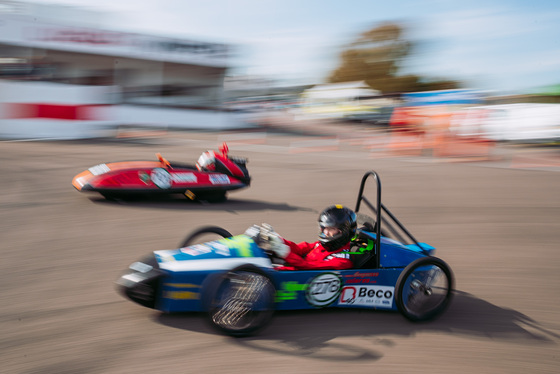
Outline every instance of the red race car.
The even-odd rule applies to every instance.
[[[73,178],[72,185],[80,192],[98,192],[108,199],[123,199],[129,197],[181,194],[193,200],[200,200],[216,202],[225,200],[228,191],[244,188],[250,185],[251,178],[246,167],[247,159],[229,156],[227,144],[223,143],[219,153],[212,151],[203,152],[195,165],[181,164],[168,161],[158,153],[156,161],[127,161],[104,163],[92,167],[80,173]]]

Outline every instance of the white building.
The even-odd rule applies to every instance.
[[[232,47],[225,44],[114,31],[96,27],[104,14],[63,6],[42,5],[0,0],[0,138],[33,137],[75,138],[103,135],[99,132],[125,125],[188,128],[222,129],[241,126],[239,114],[222,111],[224,80]]]

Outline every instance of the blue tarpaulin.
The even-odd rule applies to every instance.
[[[403,97],[407,104],[411,106],[428,105],[443,105],[474,104],[482,103],[482,92],[480,91],[469,89],[455,89],[453,90],[448,90],[432,91],[409,93],[403,94]]]

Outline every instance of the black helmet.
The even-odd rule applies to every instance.
[[[337,250],[346,244],[355,236],[357,228],[357,221],[356,214],[351,210],[341,205],[336,205],[326,208],[320,215],[318,221],[321,230],[319,234],[319,240],[325,248],[331,251]],[[333,227],[339,229],[341,232],[336,235],[332,236],[327,236],[323,233],[324,227]]]

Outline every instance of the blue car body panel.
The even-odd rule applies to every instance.
[[[435,248],[420,242],[422,249],[415,245],[406,245],[382,236],[380,249],[381,267],[376,269],[322,270],[310,270],[280,271],[275,269],[267,255],[251,238],[245,235],[239,235],[233,237],[177,249],[155,251],[154,255],[164,275],[161,280],[155,308],[162,311],[171,312],[205,311],[203,296],[213,279],[227,271],[243,265],[256,266],[269,276],[276,288],[276,310],[311,309],[329,307],[354,308],[363,308],[396,310],[394,299],[395,284],[403,269],[411,262],[418,258],[432,254]],[[375,240],[375,234],[365,232],[370,237]]]

